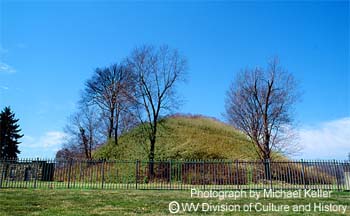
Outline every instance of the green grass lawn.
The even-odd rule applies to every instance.
[[[247,198],[235,200],[231,199],[220,200],[216,199],[202,199],[190,197],[190,191],[144,190],[102,190],[54,189],[0,189],[0,215],[92,215],[169,215],[168,205],[171,201],[184,202],[220,204],[239,204],[256,203],[257,201]],[[339,205],[348,205],[346,215],[350,215],[350,192],[333,192],[332,196],[328,198],[275,199],[262,199],[258,201],[264,204],[272,203],[275,204],[302,205],[321,202]],[[302,212],[296,213],[291,211],[274,213],[269,212],[263,213],[254,211],[247,213],[233,213],[236,215],[336,215],[336,213],[328,213],[312,212],[308,213]],[[180,211],[179,215],[193,214],[196,215],[203,215],[203,212],[189,213]],[[234,215],[230,212],[223,213],[212,212],[211,215]]]

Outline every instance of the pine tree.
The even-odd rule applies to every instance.
[[[23,134],[20,134],[21,129],[20,129],[18,124],[16,123],[20,120],[15,118],[15,114],[11,111],[10,107],[5,107],[3,111],[0,114],[0,158],[17,158],[17,154],[21,153],[20,152],[18,148],[18,144],[20,144],[19,139],[23,137]]]

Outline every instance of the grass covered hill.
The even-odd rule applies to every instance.
[[[239,131],[226,124],[211,118],[200,116],[190,116],[178,115],[163,119],[160,124],[158,132],[158,137],[155,148],[156,159],[233,159],[257,159],[257,157],[254,145]],[[132,130],[120,136],[119,143],[117,147],[112,140],[99,148],[94,153],[94,158],[100,158],[130,160],[147,160],[148,156],[149,143],[145,134],[142,126],[138,126]]]

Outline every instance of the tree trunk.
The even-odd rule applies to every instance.
[[[156,140],[157,128],[157,117],[156,115],[153,119],[153,127],[151,127],[150,145],[149,160],[149,169],[150,179],[154,177],[154,165],[155,147]]]
[[[270,160],[270,156],[269,152],[264,152],[263,158],[264,157],[263,161],[264,163],[265,179],[267,180],[271,180],[271,171]]]
[[[81,127],[79,128],[81,139],[82,139],[82,143],[84,148],[84,152],[87,159],[91,158],[89,157],[89,153],[88,148],[89,150],[89,145],[88,143],[89,141],[87,137],[86,138],[85,129]]]
[[[150,145],[149,162],[149,178],[150,180],[153,179],[154,175],[154,158],[155,152],[154,154],[155,148],[156,137],[154,135],[150,140]]]
[[[88,151],[88,157],[89,155],[88,159],[92,159],[92,146],[94,141],[92,135],[93,131],[92,133],[92,130],[90,130],[89,142]]]
[[[118,146],[118,136],[119,124],[119,111],[117,111],[118,113],[116,113],[116,119],[114,131],[115,135],[114,133],[115,137],[115,145]]]
[[[110,114],[109,121],[108,136],[109,139],[112,138],[113,129],[114,125],[114,109]]]
[[[269,160],[265,160],[264,163],[265,178],[267,180],[271,180],[271,173],[270,166],[270,162]]]

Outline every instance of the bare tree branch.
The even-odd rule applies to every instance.
[[[67,125],[64,130],[67,135],[67,139],[62,150],[57,154],[64,158],[64,155],[70,157],[81,158],[79,157],[90,159],[92,158],[92,152],[98,145],[102,144],[105,140],[103,137],[102,126],[98,112],[96,112],[96,108],[94,109],[91,107],[85,106],[81,107],[79,111],[71,116]]]
[[[259,157],[264,160],[271,159],[271,152],[274,150],[285,153],[299,149],[291,138],[296,138],[292,133],[292,127],[294,122],[292,113],[294,105],[298,98],[299,94],[297,90],[297,84],[293,76],[289,73],[281,68],[276,57],[269,64],[266,70],[258,68],[252,70],[247,69],[239,73],[227,93],[226,104],[226,116],[230,124],[241,130],[250,138],[257,148]]]
[[[92,78],[87,81],[85,89],[81,103],[85,103],[95,105],[99,107],[108,119],[107,128],[107,137],[110,138],[115,137],[115,144],[118,145],[118,137],[124,129],[122,127],[124,126],[129,127],[125,124],[127,123],[123,118],[127,116],[130,120],[130,112],[137,103],[134,93],[136,90],[136,79],[130,68],[122,64],[114,64],[109,67],[103,68],[97,68]],[[124,121],[124,125],[120,123]]]
[[[138,95],[140,99],[139,103],[143,108],[143,117],[140,117],[141,121],[147,123],[148,127],[146,129],[150,143],[149,158],[150,162],[154,160],[154,155],[158,124],[160,118],[164,115],[168,114],[175,107],[177,99],[176,90],[176,85],[179,81],[183,81],[187,67],[187,63],[185,59],[178,54],[177,50],[173,50],[166,46],[156,48],[152,46],[144,46],[135,49],[127,61],[129,66],[137,78],[137,85]]]

